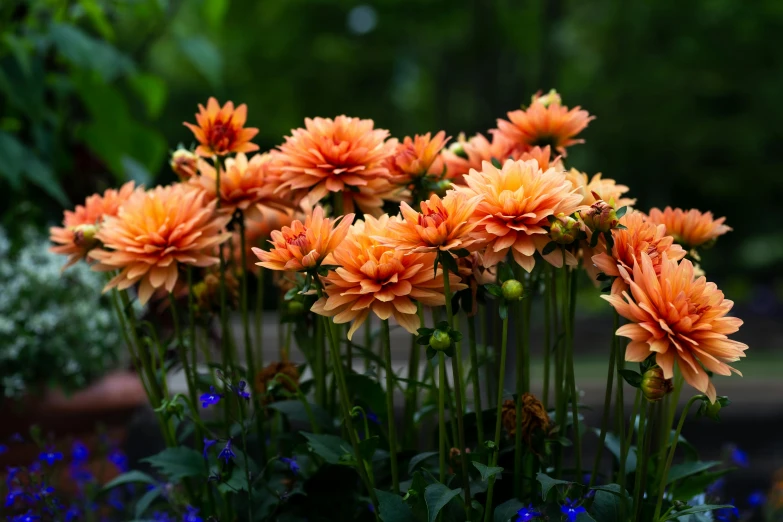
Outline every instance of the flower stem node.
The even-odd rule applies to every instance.
[[[445,331],[440,329],[436,329],[432,334],[429,341],[429,346],[438,351],[447,350],[451,345],[452,341],[448,331]]]
[[[660,400],[673,390],[672,379],[665,379],[663,371],[658,365],[646,370],[642,377],[640,387],[645,398],[650,402],[656,402]]]
[[[418,329],[417,344],[427,346],[427,358],[431,359],[436,356],[437,352],[443,352],[446,357],[453,357],[454,347],[455,344],[462,340],[462,335],[459,331],[452,329],[446,321],[442,321],[437,324],[435,329],[422,327]]]
[[[502,294],[505,300],[510,301],[518,301],[522,299],[524,294],[524,289],[523,284],[519,281],[515,279],[509,279],[502,284],[501,288]]]

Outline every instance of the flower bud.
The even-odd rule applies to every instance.
[[[706,416],[712,419],[718,419],[718,415],[722,409],[722,405],[720,401],[716,400],[717,401],[711,403],[705,400],[706,407],[705,405],[705,412]]]
[[[517,301],[522,299],[524,289],[522,284],[519,280],[511,279],[503,282],[501,289],[503,297],[508,301]]]
[[[541,96],[540,91],[532,96],[532,103],[540,103],[546,107],[554,103],[560,105],[562,102],[561,98],[559,94],[555,89],[552,89],[547,93]]]
[[[184,148],[180,148],[172,154],[170,162],[171,168],[180,179],[182,182],[197,175],[198,171],[197,162],[198,164],[198,156],[194,153]]]
[[[587,210],[580,214],[584,223],[591,231],[599,233],[608,232],[617,226],[619,220],[613,207],[602,200],[598,200]]]
[[[85,250],[90,250],[98,245],[99,241],[95,237],[99,229],[98,225],[83,224],[75,227],[73,231],[74,233],[74,243]]]
[[[301,301],[293,300],[288,302],[287,306],[288,308],[288,313],[293,316],[301,315],[304,311],[304,305]]]
[[[644,396],[649,402],[656,402],[660,400],[667,394],[671,392],[673,388],[672,381],[664,378],[663,370],[660,367],[656,366],[644,372],[641,382],[641,389]]]
[[[436,329],[432,334],[429,341],[429,346],[435,350],[440,350],[438,351],[447,350],[451,345],[452,341],[449,332],[440,329]]]
[[[570,216],[560,213],[555,218],[550,227],[550,236],[552,240],[559,244],[565,245],[573,243],[575,241],[580,230],[578,221]]]

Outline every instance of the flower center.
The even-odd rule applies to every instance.
[[[287,239],[287,243],[300,247],[300,248],[305,246],[307,242],[306,233],[302,232],[295,236],[290,237]]]
[[[211,126],[210,139],[211,144],[221,144],[228,146],[227,144],[235,140],[236,136],[236,132],[230,121],[225,122],[217,121]]]
[[[418,221],[419,225],[423,227],[437,227],[441,224],[447,221],[448,215],[445,210],[441,210],[433,211],[428,210],[418,216]]]

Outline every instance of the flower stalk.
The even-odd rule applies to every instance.
[[[392,491],[399,494],[399,478],[397,454],[398,447],[394,403],[394,374],[392,366],[391,348],[389,328],[388,320],[381,320],[381,335],[383,344],[386,368],[386,401],[388,420],[388,427],[392,482]]]
[[[496,413],[496,421],[494,439],[494,447],[490,449],[492,450],[490,461],[492,467],[496,466],[499,456],[502,421],[502,413],[504,390],[504,382],[508,332],[508,318],[507,316],[502,319],[501,350],[499,363],[500,367],[498,374],[498,385]],[[486,500],[484,522],[490,522],[492,519],[492,502],[495,479],[495,474],[489,478]]]

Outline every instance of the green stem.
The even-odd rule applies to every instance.
[[[642,463],[646,461],[644,444],[645,440],[645,427],[648,410],[648,406],[644,403],[641,407],[637,440],[637,468],[635,471],[635,477],[633,497],[634,520],[639,520],[639,516],[641,511],[641,502],[643,497],[642,486]]]
[[[356,461],[358,473],[368,491],[375,513],[379,514],[379,506],[376,494],[368,475],[367,468],[361,453],[357,434],[354,427],[351,413],[350,396],[342,366],[339,348],[340,344],[335,334],[332,321],[324,315],[322,319],[328,333],[334,375],[337,382],[340,402],[344,420]],[[324,293],[323,286],[318,275],[313,275],[319,299],[323,297]]]
[[[372,363],[371,359],[369,355],[372,351],[373,346],[372,339],[372,327],[370,318],[365,321],[364,332],[364,345],[366,351],[365,360],[365,367],[368,371]]]
[[[265,271],[264,267],[259,267],[258,273],[256,277],[255,330],[254,335],[255,335],[256,345],[255,351],[257,360],[257,368],[264,368],[263,345],[264,307]],[[284,360],[281,356],[281,361]]]
[[[218,245],[219,263],[219,279],[220,283],[219,294],[219,299],[221,334],[221,359],[223,370],[228,374],[232,374],[233,362],[233,358],[231,352],[231,344],[228,337],[229,333],[227,306],[226,283],[226,262],[223,244]],[[219,210],[222,204],[221,183],[221,173],[223,169],[223,161],[221,156],[215,156],[214,159],[216,174],[216,209]],[[224,421],[227,426],[231,423],[230,408],[225,404],[224,411]]]
[[[314,370],[315,386],[315,394],[316,402],[320,407],[325,407],[326,403],[326,360],[324,330],[324,325],[320,322],[316,324],[315,341],[315,366]]]
[[[480,303],[478,307],[479,321],[479,327],[481,331],[481,344],[483,349],[484,361],[484,377],[485,381],[488,405],[493,403],[492,386],[491,387],[495,365],[490,348],[490,335],[487,318],[488,310],[486,305]],[[484,440],[479,443],[483,444]]]
[[[665,491],[665,486],[668,478],[668,474],[672,464],[678,442],[689,410],[693,403],[698,400],[703,400],[707,398],[702,395],[698,395],[691,398],[686,405],[681,415],[665,464],[659,483],[658,492],[658,496],[653,521],[658,521]]]
[[[614,373],[617,347],[617,338],[615,333],[619,326],[619,316],[615,310],[613,324],[610,353],[607,380],[601,429],[599,440],[599,445],[596,451],[596,455],[589,483],[590,488],[594,484],[599,468],[600,462],[604,447],[607,433],[610,414]],[[622,386],[622,383],[617,384]]]
[[[439,421],[439,478],[441,483],[446,483],[447,465],[447,456],[448,450],[446,442],[446,429],[445,408],[446,386],[446,372],[445,355],[442,350],[438,352],[439,370],[438,403]]]
[[[475,316],[469,316],[468,321],[469,344],[471,363],[471,373],[474,403],[474,408],[476,416],[476,423],[478,447],[482,448],[484,444],[483,408],[481,402],[481,389],[480,385],[476,333],[476,320]],[[480,457],[483,462],[483,455]]]
[[[507,317],[502,320],[501,349],[500,359],[499,363],[500,367],[498,374],[498,387],[496,413],[496,420],[494,442],[494,448],[492,448],[491,467],[496,466],[499,457],[502,420],[503,392],[507,348],[508,328],[508,319]],[[496,475],[492,475],[489,479],[485,509],[484,522],[489,522],[492,518],[492,499]]]
[[[544,279],[544,291],[543,289],[545,330],[544,341],[544,364],[543,387],[543,393],[542,400],[545,410],[548,410],[550,381],[550,362],[552,345],[551,344],[551,302],[549,296],[549,291],[550,281],[553,276],[553,266],[548,264],[543,275]]]
[[[417,335],[411,335],[411,348],[409,356],[408,377],[410,380],[406,387],[405,394],[405,428],[406,432],[405,441],[407,447],[414,447],[416,438],[416,432],[414,420],[416,411],[418,407],[418,393],[420,354],[420,347],[417,341]],[[417,312],[420,322],[420,326],[424,328],[423,306],[417,302]]]
[[[395,411],[394,406],[394,374],[392,366],[389,326],[388,320],[381,320],[381,335],[384,346],[384,351],[386,370],[386,401],[388,421],[389,444],[391,465],[392,481],[392,491],[399,494],[399,479],[397,455],[398,445],[397,441]]]
[[[188,395],[194,416],[200,415],[197,407],[195,407],[196,403],[196,384],[193,378],[193,372],[190,364],[188,360],[187,349],[180,323],[176,300],[173,293],[169,293],[170,306],[177,345],[178,355],[180,359],[188,388]],[[197,430],[196,443],[198,451],[203,450],[203,438],[197,423],[196,432]]]
[[[632,409],[631,416],[629,420],[629,429],[624,444],[624,452],[626,456],[630,448],[635,433],[636,417],[639,413],[639,411],[642,406],[642,394],[640,389],[637,389],[634,405]]]
[[[252,486],[251,473],[249,465],[249,459],[248,455],[249,449],[247,445],[246,422],[245,423],[246,417],[245,411],[246,405],[241,402],[241,398],[237,397],[238,407],[240,415],[240,429],[243,447],[243,456],[248,495],[252,492]],[[247,506],[247,512],[248,522],[253,520],[252,510],[253,502],[248,499]],[[258,435],[263,437],[263,432]]]

